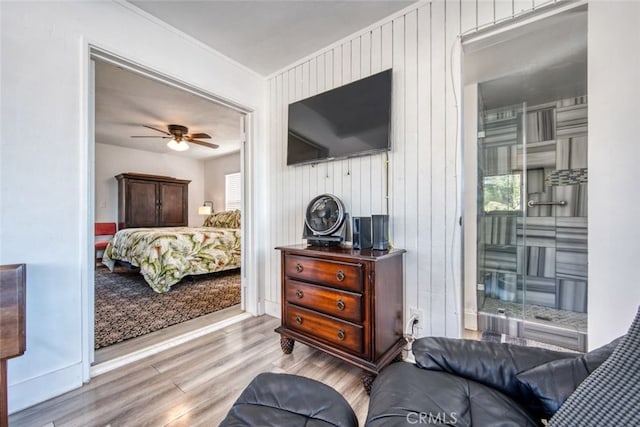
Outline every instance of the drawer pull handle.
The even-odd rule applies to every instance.
[[[297,298],[301,299],[302,297],[303,299],[303,292],[299,289],[297,289],[295,294]]]
[[[303,270],[303,266],[301,264],[297,263],[295,267],[296,271],[299,273],[301,273]]]
[[[343,341],[345,338],[345,331],[343,329],[339,329],[337,332],[337,336],[340,341]]]
[[[303,323],[303,319],[302,316],[298,315],[297,314],[295,319],[298,324],[302,324]]]
[[[345,278],[345,273],[341,270],[339,270],[336,275],[337,280],[339,281],[343,281]]]
[[[345,308],[345,304],[343,300],[341,299],[339,299],[336,304],[336,306],[339,311],[343,311]]]

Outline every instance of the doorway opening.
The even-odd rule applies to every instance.
[[[89,317],[91,374],[96,375],[110,361],[121,360],[131,354],[142,354],[155,347],[167,348],[167,342],[179,342],[212,331],[244,316],[247,280],[246,248],[241,246],[245,236],[243,208],[248,203],[245,188],[245,150],[251,111],[164,75],[154,72],[95,48],[91,48],[90,81],[91,102],[89,108],[95,139],[90,151],[90,216],[95,223],[115,222],[119,231],[100,256],[105,262],[96,264],[89,274]],[[240,174],[240,207],[232,212],[224,212],[224,176],[218,177],[220,170]],[[169,146],[176,143],[186,150],[174,151]],[[183,131],[179,136],[174,133],[175,128]]]
[[[468,42],[465,49],[465,185],[475,190],[464,197],[468,207],[464,245],[476,249],[472,259],[465,261],[465,327],[549,344],[586,352],[588,271],[587,266],[587,170],[587,6],[580,6],[486,39],[480,43]]]

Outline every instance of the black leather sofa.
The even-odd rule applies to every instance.
[[[415,424],[472,426],[470,425],[536,426],[541,424],[541,420],[550,418],[562,403],[588,375],[610,356],[618,341],[586,354],[558,352],[540,348],[478,341],[428,337],[417,340],[412,347],[416,363],[396,363],[384,369],[373,384],[366,425],[371,427],[384,426],[405,426]]]
[[[412,346],[416,363],[399,362],[386,367],[373,383],[366,423],[367,427],[426,425],[483,426],[539,426],[548,420],[548,426],[623,426],[640,425],[640,311],[627,334],[605,346],[585,354],[559,352],[538,348],[495,343],[430,337],[417,340]],[[221,425],[226,426],[357,426],[357,419],[346,401],[334,390],[323,384],[298,376],[266,373],[260,375],[246,388]]]

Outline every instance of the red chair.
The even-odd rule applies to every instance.
[[[95,234],[96,238],[100,236],[114,236],[117,230],[116,223],[113,222],[109,223],[95,223]],[[105,240],[95,240],[95,257],[96,263],[102,262],[102,258],[98,258],[98,252],[105,250],[108,244],[111,239]]]

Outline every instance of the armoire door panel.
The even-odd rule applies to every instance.
[[[128,195],[129,199],[127,205],[129,210],[128,215],[130,226],[135,227],[142,227],[155,226],[157,223],[157,184],[153,182],[131,181],[129,185],[129,190]]]
[[[187,187],[181,184],[176,184],[162,183],[159,188],[160,194],[160,223],[166,226],[177,226],[182,225],[185,223],[188,213],[185,208],[187,207],[188,203]]]

